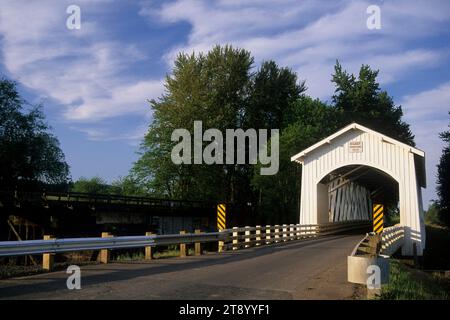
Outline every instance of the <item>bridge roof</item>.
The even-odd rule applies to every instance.
[[[424,188],[426,184],[425,179],[425,152],[421,150],[396,140],[374,130],[368,128],[357,123],[352,123],[333,134],[323,139],[311,146],[291,157],[291,161],[302,163],[304,159],[307,155],[313,151],[331,143],[336,138],[345,134],[350,131],[354,130],[358,130],[364,132],[377,136],[383,141],[396,145],[414,154],[415,158],[418,162],[420,167],[416,168],[420,183]]]

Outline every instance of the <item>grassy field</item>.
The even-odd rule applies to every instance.
[[[398,300],[407,300],[416,299],[423,300],[450,299],[450,279],[444,277],[437,273],[428,273],[409,267],[397,260],[392,260],[391,263],[390,277],[389,284],[382,287],[382,292],[381,299]]]

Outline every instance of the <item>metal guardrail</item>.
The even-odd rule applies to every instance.
[[[219,242],[220,250],[232,248],[233,249],[293,240],[297,240],[327,235],[368,226],[370,222],[358,221],[346,222],[330,223],[318,225],[301,225],[297,224],[268,226],[244,227],[223,230],[219,232],[203,233],[193,233],[164,235],[105,237],[53,239],[47,240],[9,241],[0,242],[0,257],[25,255],[58,253],[89,250],[116,249],[148,247],[211,242]]]
[[[110,237],[74,238],[43,240],[11,241],[0,242],[0,256],[12,256],[27,255],[49,253],[59,253],[89,250],[112,249],[137,248],[151,246],[160,246],[180,244],[182,243],[211,242],[217,241],[226,238],[226,233],[216,232],[214,233],[204,233],[196,234],[192,233],[186,234],[162,235],[148,236],[132,236]]]

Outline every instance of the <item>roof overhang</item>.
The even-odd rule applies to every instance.
[[[303,163],[306,156],[316,150],[326,145],[331,144],[333,140],[352,130],[357,130],[369,133],[380,138],[384,142],[390,143],[398,146],[414,154],[415,161],[418,178],[419,183],[422,187],[426,187],[425,160],[425,152],[421,150],[406,144],[373,130],[361,125],[357,123],[352,123],[331,135],[323,139],[302,151],[291,157],[291,161],[299,163]]]

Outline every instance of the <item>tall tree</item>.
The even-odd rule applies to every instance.
[[[202,120],[204,130],[210,128],[217,128],[225,135],[226,129],[245,128],[278,128],[283,122],[290,103],[296,100],[304,89],[302,84],[298,85],[296,75],[288,69],[279,67],[272,61],[264,62],[259,70],[252,74],[253,59],[248,51],[227,46],[217,46],[205,54],[181,54],[177,57],[172,72],[166,79],[166,93],[157,101],[150,101],[153,112],[153,120],[141,146],[141,156],[134,166],[131,174],[146,187],[148,191],[157,195],[195,199],[225,200],[245,203],[253,199],[253,192],[250,183],[252,172],[250,165],[207,165],[203,164],[189,165],[174,165],[170,157],[171,151],[176,142],[171,142],[171,134],[177,128],[187,128],[192,134],[194,121]]]
[[[89,179],[89,178],[82,177],[73,183],[73,187],[72,185],[71,190],[73,192],[78,192],[96,194],[107,194],[111,193],[111,186],[107,184],[107,182],[103,179],[100,177],[96,176],[94,177]]]
[[[249,91],[248,102],[245,109],[245,118],[243,122],[243,126],[249,128],[270,128],[281,129],[288,125],[293,120],[291,119],[292,113],[291,106],[300,96],[306,89],[304,81],[299,82],[296,74],[288,68],[281,68],[272,60],[263,62],[261,66],[251,79],[251,85]]]
[[[367,65],[362,65],[359,72],[358,77],[343,70],[340,63],[336,62],[334,74],[331,81],[335,83],[335,92],[332,98],[335,108],[338,110],[343,126],[352,122],[357,122],[372,129],[376,130],[402,142],[414,146],[414,138],[408,124],[402,120],[403,112],[401,106],[396,106],[393,101],[386,91],[380,89],[379,83],[377,82],[378,70],[373,70]]]
[[[17,90],[16,83],[2,77],[0,81],[0,189],[13,189],[19,184],[49,183],[58,184],[68,182],[69,169],[56,137],[50,133],[40,106],[33,106],[29,112],[24,111],[24,106],[28,104],[22,99]]]
[[[439,164],[438,165],[437,190],[439,200],[438,202],[440,210],[440,214],[439,216],[441,221],[450,226],[450,130],[440,133],[441,138],[446,144],[443,149]]]

